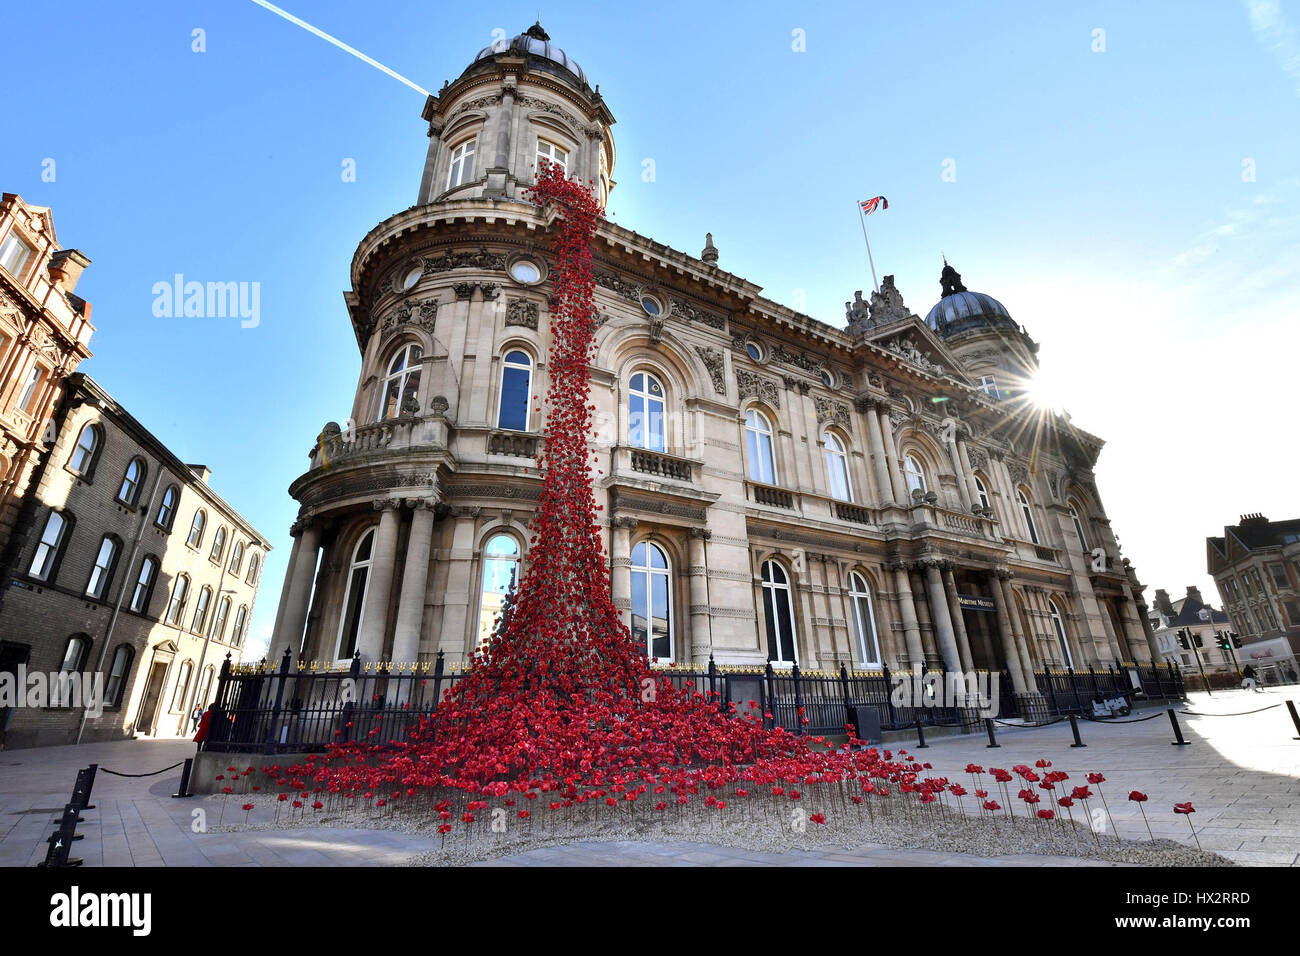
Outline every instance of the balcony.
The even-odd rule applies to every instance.
[[[864,525],[875,524],[871,511],[864,507],[847,502],[837,501],[833,503],[835,515],[841,520]]]
[[[540,436],[523,432],[509,431],[497,431],[489,434],[487,442],[487,452],[491,455],[509,456],[527,458],[535,458],[539,444],[541,440]]]
[[[692,482],[692,463],[688,460],[645,449],[630,449],[630,464],[633,472],[657,479],[666,478],[686,482]]]
[[[753,501],[760,504],[793,511],[795,507],[795,501],[793,493],[787,490],[776,486],[751,482],[746,482]]]

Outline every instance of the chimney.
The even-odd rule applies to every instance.
[[[66,293],[71,293],[75,288],[81,274],[91,261],[78,250],[74,249],[56,251],[52,256],[48,266],[48,270],[54,284]]]
[[[1157,589],[1155,592],[1155,606],[1161,613],[1167,616],[1173,616],[1172,608],[1168,593],[1165,589]]]
[[[187,464],[186,467],[197,477],[206,484],[208,483],[208,478],[211,473],[209,466],[201,464]]]
[[[1204,606],[1205,604],[1198,587],[1194,586],[1186,586],[1186,595],[1188,600],[1193,601],[1197,604]]]

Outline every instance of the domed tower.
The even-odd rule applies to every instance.
[[[941,276],[942,297],[929,312],[925,321],[944,341],[986,392],[999,399],[1019,395],[1026,389],[1038,366],[1037,354],[1038,346],[998,300],[984,293],[970,291],[962,284],[961,275],[945,260]]]
[[[430,142],[417,204],[468,198],[519,199],[524,189],[533,183],[536,168],[543,162],[560,164],[569,176],[595,185],[603,205],[613,184],[610,177],[615,161],[614,143],[610,130],[615,121],[597,89],[592,88],[578,63],[552,42],[538,22],[508,42],[503,39],[481,50],[461,75],[428,99],[422,116],[428,121]]]

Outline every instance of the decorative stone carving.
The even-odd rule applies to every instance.
[[[885,348],[912,364],[917,366],[928,372],[937,375],[944,375],[944,366],[931,361],[917,348],[911,335],[895,337],[885,344]]]
[[[708,528],[692,527],[687,529],[688,536],[697,539],[710,540],[712,536],[712,532]]]
[[[988,457],[985,451],[980,449],[970,448],[968,451],[968,457],[972,468],[976,470],[986,470],[988,466]]]
[[[1017,460],[1008,460],[1007,467],[1009,475],[1013,484],[1018,485],[1026,482],[1029,474],[1027,466],[1023,463]]]
[[[404,417],[414,417],[418,415],[420,411],[419,401],[415,394],[408,392],[403,397],[401,403],[401,415]]]
[[[775,408],[780,409],[780,392],[775,382],[743,369],[735,369],[738,394],[741,399],[755,397],[770,404]]]
[[[449,408],[449,402],[445,396],[439,395],[433,398],[430,403],[430,410],[435,415],[444,415]]]
[[[734,333],[732,336],[732,348],[737,351],[744,351],[749,338],[745,333]]]
[[[847,428],[849,424],[849,407],[841,402],[837,402],[822,396],[814,396],[814,401],[818,423],[833,422]]]
[[[453,287],[457,299],[462,300],[468,300],[472,295],[476,284],[471,282],[456,283]]]
[[[613,518],[610,523],[612,527],[621,529],[632,530],[636,528],[638,521],[635,517],[624,515],[620,515]]]
[[[618,275],[602,273],[597,273],[594,277],[595,283],[599,286],[607,289],[633,302],[639,302],[643,294],[643,287],[638,284],[628,282]]]
[[[726,391],[724,372],[725,366],[723,353],[719,350],[703,346],[696,346],[695,349],[708,370],[716,393],[724,396]]]
[[[502,101],[502,96],[499,94],[492,95],[481,97],[462,103],[451,113],[447,116],[447,122],[464,112],[472,110],[480,110],[492,106],[499,105]]]
[[[692,322],[696,322],[717,329],[724,329],[725,321],[722,317],[709,314],[678,300],[672,300],[669,314]]]
[[[478,285],[484,299],[487,300],[495,300],[500,295],[502,287],[499,283],[479,283]]]
[[[666,319],[663,315],[657,315],[655,316],[649,316],[648,324],[649,340],[652,345],[657,345],[661,340]]]
[[[409,301],[402,304],[388,314],[381,327],[381,332],[387,334],[404,326],[415,325],[429,332],[433,330],[437,314],[438,304],[433,298],[418,303]]]
[[[539,326],[539,306],[537,302],[524,299],[508,299],[505,322],[507,326],[522,326],[536,331]]]
[[[372,500],[372,506],[373,510],[378,511],[395,510],[401,506],[401,500],[397,498],[381,498]]]
[[[717,262],[719,257],[718,250],[713,242],[711,233],[706,233],[706,244],[700,255],[702,261],[713,264]]]
[[[575,132],[588,132],[588,127],[571,113],[557,105],[548,101],[525,95],[516,95],[515,99],[517,104],[522,107],[552,114],[559,117],[572,127]]]
[[[506,263],[506,255],[496,253],[489,253],[485,246],[476,251],[445,252],[440,256],[423,258],[422,262],[426,272],[443,272],[461,268],[475,268],[486,271],[504,271]]]
[[[880,291],[874,292],[871,297],[870,314],[872,323],[878,327],[908,318],[912,315],[904,303],[902,295],[896,287],[894,275],[887,275],[882,279]]]
[[[824,363],[814,357],[809,356],[806,352],[796,353],[782,345],[778,343],[772,345],[769,350],[770,357],[774,360],[815,373],[820,373]]]

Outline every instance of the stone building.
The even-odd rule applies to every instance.
[[[29,494],[32,513],[30,533],[14,536],[16,560],[5,582],[5,599],[0,611],[0,671],[33,674],[103,674],[105,698],[102,715],[83,718],[83,708],[64,706],[0,708],[0,742],[10,748],[132,736],[191,734],[188,716],[196,703],[206,705],[215,693],[215,674],[228,653],[237,662],[245,641],[268,544],[264,537],[209,486],[207,467],[183,463],[93,380],[78,371],[66,380],[66,397],[51,423],[55,439]]]
[[[1187,585],[1185,597],[1171,600],[1166,589],[1157,589],[1148,614],[1162,663],[1168,663],[1197,672],[1196,656],[1198,653],[1206,673],[1236,673],[1233,654],[1219,646],[1219,635],[1232,629],[1231,621],[1226,613],[1205,603],[1197,587]],[[1179,639],[1179,632],[1184,630],[1201,639],[1196,651],[1182,648]],[[1204,608],[1210,615],[1209,620],[1201,620],[1200,613]]]
[[[604,511],[614,600],[649,655],[679,663],[876,667],[1007,668],[1018,693],[1035,691],[1035,669],[1152,660],[1154,644],[1132,571],[1121,557],[1092,473],[1103,440],[1027,403],[1024,388],[1037,365],[1035,342],[994,297],[967,290],[945,263],[941,297],[923,319],[908,308],[890,276],[877,293],[848,302],[846,329],[828,325],[762,296],[756,283],[726,271],[711,235],[697,257],[607,221],[593,241],[599,329],[590,380],[597,419],[597,498]],[[361,359],[354,405],[322,431],[290,493],[301,505],[272,642],[271,659],[291,647],[304,662],[389,661],[463,660],[490,630],[496,609],[527,558],[529,519],[538,501],[537,453],[547,378],[552,213],[522,195],[540,163],[556,163],[607,197],[616,160],[611,109],[575,62],[538,27],[482,52],[424,106],[430,143],[416,204],[382,222],[363,238],[353,258],[347,303]]]
[[[1213,576],[1222,601],[1244,645],[1237,653],[1242,667],[1251,663],[1265,681],[1294,682],[1300,674],[1296,656],[1300,653],[1300,519],[1270,521],[1259,513],[1243,515],[1237,525],[1225,527],[1223,536],[1207,538],[1207,571]]]
[[[50,208],[25,203],[17,194],[0,194],[0,580],[4,580],[8,566],[6,549],[20,515],[23,499],[46,446],[42,439],[62,397],[64,378],[91,354],[88,346],[94,329],[90,322],[91,305],[73,292],[89,260],[76,249],[59,249]]]

